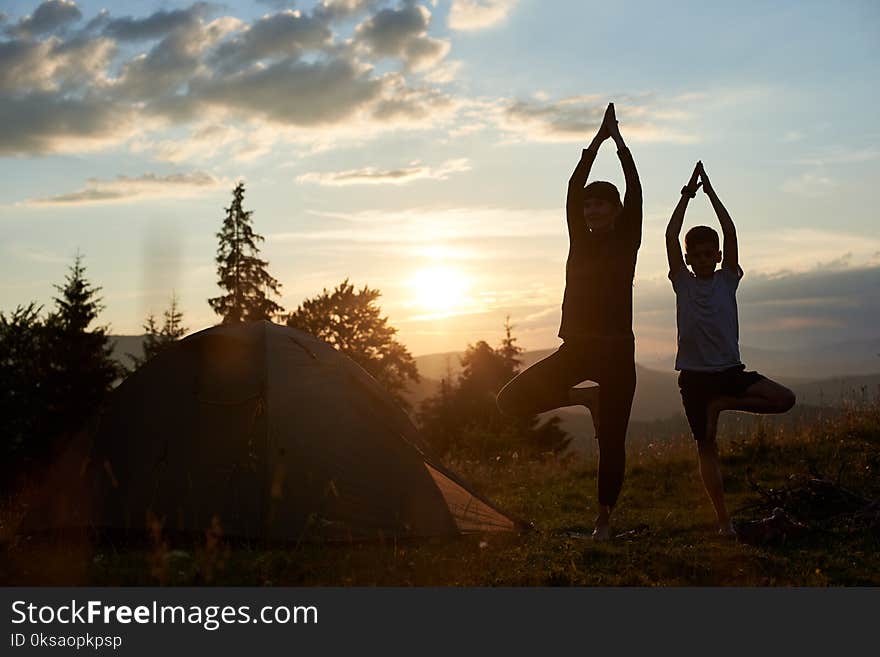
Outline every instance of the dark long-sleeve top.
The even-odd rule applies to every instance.
[[[604,233],[589,231],[583,216],[583,190],[595,157],[595,152],[586,148],[569,182],[566,207],[570,245],[566,268],[566,283],[559,336],[565,340],[574,340],[595,337],[632,337],[632,288],[638,249],[641,241],[642,219],[642,191],[637,171],[630,150],[625,147],[617,152],[625,175],[626,189],[622,212],[611,231]]]

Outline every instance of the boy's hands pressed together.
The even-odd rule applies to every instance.
[[[702,162],[698,162],[699,172],[700,178],[704,193],[710,196],[715,192],[708,177],[702,164]]]

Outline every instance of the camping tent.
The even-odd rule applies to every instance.
[[[144,530],[147,516],[159,518],[168,531],[202,531],[218,520],[225,535],[287,540],[330,539],[368,539],[380,536],[446,536],[472,532],[515,531],[522,527],[428,455],[429,450],[407,416],[363,369],[331,346],[299,330],[262,321],[214,326],[185,338],[146,363],[114,390],[95,432],[89,466],[93,474],[91,524],[99,528]]]

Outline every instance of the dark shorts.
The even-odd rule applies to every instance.
[[[743,397],[750,386],[767,378],[755,371],[745,371],[745,365],[739,365],[719,372],[704,372],[685,370],[681,371],[678,380],[681,395],[685,411],[694,439],[700,441],[705,439],[708,405],[713,399],[724,396]]]

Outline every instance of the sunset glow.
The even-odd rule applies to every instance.
[[[880,176],[880,142],[875,127],[878,4],[865,0],[843,3],[764,2],[759,11],[730,3],[709,3],[698,13],[683,5],[640,0],[622,7],[566,0],[552,3],[475,0],[234,0],[220,4],[182,0],[100,3],[93,0],[6,0],[0,12],[0,175],[5,182],[0,200],[5,239],[0,247],[0,311],[31,303],[48,307],[76,252],[82,254],[91,281],[102,290],[104,309],[98,321],[116,335],[141,335],[148,314],[160,315],[174,293],[191,331],[211,326],[219,319],[206,300],[217,296],[216,237],[237,182],[246,183],[244,207],[252,216],[269,273],[282,284],[276,301],[287,311],[343,280],[381,290],[381,310],[414,355],[459,350],[476,340],[500,341],[504,318],[509,316],[525,349],[557,346],[568,243],[565,215],[566,183],[612,100],[642,181],[645,219],[635,275],[633,317],[641,358],[668,358],[676,349],[674,295],[669,282],[663,230],[695,161],[703,160],[737,227],[745,279],[740,309],[742,343],[766,349],[870,339],[876,335],[880,265],[874,181]],[[604,143],[589,178],[610,181],[624,194],[622,170],[612,144]],[[718,223],[702,193],[692,203],[683,228]],[[718,38],[720,26],[737,38]]]
[[[420,309],[435,313],[447,314],[462,310],[465,304],[467,292],[470,286],[469,280],[462,271],[443,265],[435,265],[420,270],[414,274],[411,282],[413,290],[415,303]]]

